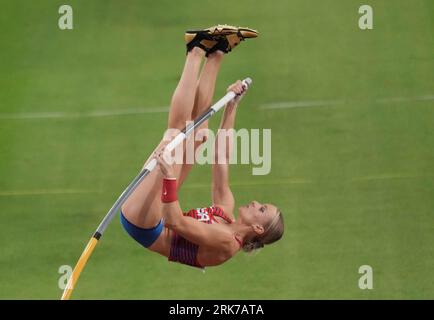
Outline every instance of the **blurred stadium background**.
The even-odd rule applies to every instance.
[[[434,298],[434,107],[434,2],[430,0],[368,1],[374,10],[374,30],[364,32],[358,28],[358,8],[367,1],[345,0],[240,1],[96,1],[24,1],[0,0],[0,211],[0,299],[59,299],[58,268],[62,265],[74,265],[98,223],[153,149],[165,129],[167,113],[151,111],[168,105],[180,74],[185,55],[183,31],[223,23],[253,27],[261,32],[260,39],[244,42],[224,60],[215,97],[222,96],[228,83],[250,75],[255,81],[238,114],[237,128],[272,128],[272,170],[268,176],[252,176],[250,165],[234,165],[230,176],[238,205],[254,199],[278,204],[286,216],[286,233],[282,241],[252,256],[241,254],[222,266],[201,271],[177,264],[142,249],[127,236],[116,219],[110,226],[83,273],[72,298],[79,299],[355,299]],[[195,167],[180,196],[184,210],[210,203],[210,167]],[[74,31],[60,31],[57,25],[59,6],[66,3],[74,8]],[[374,269],[374,290],[360,290],[358,268],[366,263]],[[146,110],[150,113],[121,114],[128,110]],[[210,121],[214,129],[218,123],[219,114]]]

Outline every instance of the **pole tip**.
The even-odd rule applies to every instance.
[[[243,85],[247,87],[248,88],[252,83],[252,79],[249,77],[246,78],[242,81]]]

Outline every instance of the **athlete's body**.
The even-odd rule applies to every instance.
[[[255,201],[238,209],[238,220],[234,216],[234,198],[229,186],[228,161],[222,164],[215,162],[212,167],[213,178],[212,185],[212,206],[200,209],[193,209],[183,215],[178,201],[173,198],[174,192],[181,187],[193,165],[184,163],[170,165],[165,161],[162,153],[171,136],[166,135],[145,164],[155,157],[159,164],[136,189],[122,207],[121,221],[128,233],[145,247],[166,257],[170,260],[198,267],[213,266],[221,264],[229,259],[242,249],[249,251],[278,240],[283,235],[283,219],[279,209],[270,204],[261,204]],[[173,95],[168,120],[168,128],[175,128],[180,130],[186,125],[186,121],[192,120],[210,107],[217,77],[224,54],[228,52],[242,40],[258,36],[254,30],[236,28],[228,26],[200,30],[186,33],[187,49],[187,57],[181,78]],[[238,96],[226,105],[219,129],[231,129],[234,125],[238,103],[245,90],[241,82],[237,81],[227,89],[235,92]],[[170,202],[162,196],[163,178],[176,179],[175,181],[165,181],[165,187],[173,182],[177,184],[171,195]],[[216,136],[215,158],[229,158],[230,147],[218,146],[218,140]],[[206,55],[206,61],[198,78],[202,60]],[[206,121],[197,130],[208,127]],[[195,143],[195,150],[204,141]]]

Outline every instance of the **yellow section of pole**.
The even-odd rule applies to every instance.
[[[79,259],[69,279],[66,287],[61,298],[61,300],[69,300],[70,297],[77,281],[79,277],[95,247],[99,240],[94,237],[92,237],[90,241],[88,243],[82,254]]]

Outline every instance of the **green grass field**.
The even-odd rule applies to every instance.
[[[434,2],[430,0],[368,1],[374,10],[374,30],[363,31],[358,28],[358,7],[366,2],[353,0],[233,1],[156,1],[66,1],[74,8],[74,31],[60,31],[57,25],[59,1],[24,1],[0,0],[0,204],[2,221],[0,225],[0,299],[59,299],[62,292],[58,287],[60,265],[74,265],[99,222],[158,142],[165,128],[167,112],[91,117],[98,112],[116,113],[125,109],[167,107],[180,74],[185,55],[183,30],[225,23],[250,26],[262,32],[260,38],[243,43],[225,58],[215,97],[223,95],[227,84],[249,75],[255,81],[238,114],[237,128],[272,128],[272,170],[268,176],[251,176],[251,165],[236,165],[231,168],[231,182],[238,206],[254,199],[277,204],[285,214],[286,232],[282,241],[253,255],[240,254],[222,266],[201,271],[177,264],[144,250],[127,236],[116,219],[107,230],[81,277],[73,296],[77,299],[414,299],[434,299]],[[184,209],[210,204],[210,166],[194,168],[180,195]],[[358,288],[359,265],[371,265],[374,272],[374,290],[362,290]],[[310,107],[290,107],[299,101]],[[263,109],[277,103],[284,108]],[[216,128],[218,115],[211,122],[211,127]]]

